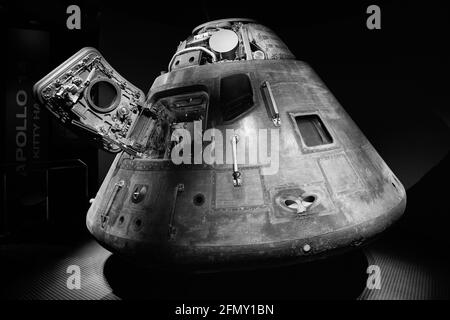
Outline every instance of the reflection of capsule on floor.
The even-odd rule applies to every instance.
[[[119,75],[94,48],[84,48],[35,85],[35,92],[48,109],[67,126],[90,137],[108,151],[119,152],[88,213],[87,226],[96,239],[109,250],[143,263],[200,268],[238,267],[311,260],[359,245],[379,234],[400,217],[406,205],[406,196],[404,188],[359,129],[308,65],[295,59],[290,51],[272,31],[249,19],[224,19],[203,24],[194,29],[192,35],[180,44],[169,64],[168,72],[156,78],[147,96]]]

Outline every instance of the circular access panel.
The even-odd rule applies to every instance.
[[[234,50],[238,46],[239,40],[237,34],[231,30],[223,29],[216,32],[210,37],[209,42],[210,48],[216,52],[221,53],[227,53]]]

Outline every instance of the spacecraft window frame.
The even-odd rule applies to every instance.
[[[149,107],[159,102],[159,100],[176,96],[187,95],[201,94],[206,97],[206,103],[204,116],[203,123],[203,131],[208,127],[211,116],[210,114],[211,110],[211,96],[209,87],[203,84],[199,84],[197,85],[189,85],[185,86],[166,89],[154,92],[150,89],[146,103]]]
[[[312,111],[308,112],[289,113],[291,119],[294,127],[294,130],[300,143],[300,147],[303,151],[310,152],[325,151],[336,148],[337,144],[337,140],[326,120],[322,116],[318,111]],[[316,145],[308,145],[305,140],[304,136],[300,130],[297,120],[298,117],[309,117],[314,115],[320,121],[322,129],[327,133],[331,141],[328,143],[324,143]]]
[[[256,96],[255,91],[252,84],[252,75],[246,72],[241,72],[237,73],[232,73],[224,75],[220,77],[219,86],[219,103],[222,116],[222,120],[224,124],[232,123],[233,122],[245,115],[249,112],[254,108],[256,104],[255,99],[256,101]],[[237,113],[231,118],[225,116],[228,108],[224,107],[224,103],[222,99],[223,93],[222,81],[229,78],[234,77],[238,77],[236,76],[241,76],[245,77],[246,81],[246,85],[248,89],[246,95],[250,95],[250,101],[249,105],[244,108]],[[235,98],[230,101],[236,100],[239,98]]]
[[[91,81],[91,82],[84,92],[85,99],[86,99],[90,107],[92,107],[95,111],[103,114],[108,113],[116,109],[121,101],[122,91],[118,84],[112,80],[105,77],[100,76]],[[109,103],[104,103],[108,106],[102,106],[103,102],[100,101],[102,97],[102,91],[105,92],[110,89],[114,91],[114,96]]]

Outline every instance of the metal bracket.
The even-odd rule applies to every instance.
[[[114,185],[114,190],[113,188],[112,194],[110,198],[106,208],[103,214],[100,215],[101,221],[101,228],[105,228],[106,222],[108,221],[109,217],[109,213],[113,203],[119,191],[124,187],[125,183],[125,181],[121,180]]]
[[[233,179],[233,183],[234,187],[240,187],[242,184],[241,173],[238,168],[237,157],[237,144],[240,138],[236,135],[234,135],[231,139],[233,158],[233,174],[232,172]]]
[[[271,113],[271,116],[273,124],[277,127],[281,126],[281,121],[279,111],[271,89],[270,83],[268,81],[264,81],[261,85],[261,87],[262,91],[265,96],[266,100],[269,105],[269,109]]]
[[[169,240],[174,240],[176,235],[176,228],[174,225],[174,221],[175,215],[176,205],[178,194],[184,191],[184,184],[179,183],[175,188],[174,191],[174,195],[172,208],[170,216],[168,231],[168,234]]]

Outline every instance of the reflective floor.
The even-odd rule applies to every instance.
[[[1,247],[2,299],[173,299],[189,300],[198,299],[275,299],[279,300],[320,299],[449,299],[449,278],[442,262],[425,257],[419,252],[413,253],[383,241],[378,242],[362,251],[356,251],[323,261],[293,266],[262,270],[201,274],[177,274],[139,268],[123,261],[100,246],[93,240],[89,239],[80,243],[75,247],[39,246],[17,246]],[[67,289],[67,268],[72,265],[79,265],[81,273],[81,290],[71,290]],[[367,271],[368,265],[379,265],[381,272],[381,289],[368,290],[366,285],[368,277]]]

